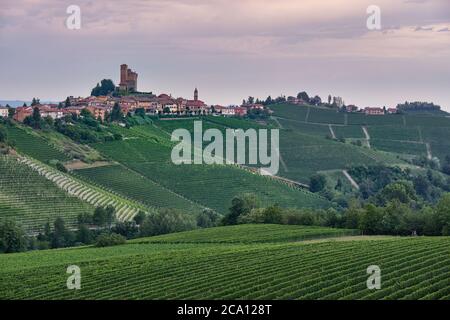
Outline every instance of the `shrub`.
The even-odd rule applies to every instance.
[[[120,235],[115,233],[110,233],[112,234],[102,234],[97,237],[95,244],[96,247],[104,247],[120,245],[124,244],[127,241],[124,237]]]
[[[196,222],[195,218],[189,215],[183,213],[175,209],[162,209],[158,212],[153,214],[147,215],[140,227],[141,236],[152,236],[177,232],[192,230],[196,228]]]

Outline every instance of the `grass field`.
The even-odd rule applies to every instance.
[[[193,243],[129,243],[118,247],[96,248],[92,247],[0,255],[0,299],[157,299],[329,299],[450,299],[450,237],[426,238],[347,238],[299,243],[296,238],[282,240],[274,235],[275,243],[249,243],[245,244],[205,243],[205,239],[192,232],[191,237],[184,235],[184,241]],[[70,265],[78,265],[81,271],[81,290],[67,290],[66,285],[67,278],[66,269]],[[381,290],[367,290],[366,282],[369,276],[366,271],[370,265],[380,266],[382,278]],[[255,226],[247,226],[251,231]]]

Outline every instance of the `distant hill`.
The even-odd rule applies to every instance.
[[[10,106],[14,108],[22,106],[25,102],[28,105],[32,104],[31,103],[31,101],[15,100],[0,100],[0,105],[4,106],[8,104]],[[46,104],[52,103],[56,103],[57,102],[49,101],[41,101],[41,103]]]

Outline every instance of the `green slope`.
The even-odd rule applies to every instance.
[[[353,235],[359,234],[358,230],[336,229],[332,228],[289,225],[254,224],[256,225],[241,225],[211,228],[171,234],[130,241],[132,242],[147,243],[253,243],[276,242],[299,241],[309,239],[314,239]]]
[[[56,217],[62,216],[69,226],[75,226],[77,215],[86,212],[93,212],[94,208],[75,197],[70,196],[59,188],[52,182],[43,177],[29,167],[19,162],[12,157],[0,156],[0,221],[6,219],[13,219],[22,225],[27,232],[35,232],[42,231],[44,226],[47,222],[53,223]]]
[[[265,244],[147,244],[129,243],[118,247],[102,248],[83,248],[0,255],[0,299],[222,299],[450,299],[450,237],[432,238],[416,238],[370,238],[358,240],[344,239],[345,241],[284,242]],[[368,277],[366,270],[371,265],[380,266],[382,274],[382,290],[368,290],[366,284]],[[70,265],[78,265],[81,271],[81,290],[67,290],[66,283],[68,276],[65,269]]]

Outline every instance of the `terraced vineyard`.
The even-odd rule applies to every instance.
[[[165,188],[149,179],[119,165],[111,165],[102,167],[77,170],[76,174],[91,182],[107,187],[109,189],[140,202],[150,207],[161,208],[172,208],[181,209],[187,212],[200,212],[204,208]]]
[[[0,156],[0,221],[8,218],[15,220],[22,225],[27,232],[35,232],[42,231],[44,226],[48,221],[52,223],[58,216],[63,216],[69,226],[75,226],[77,215],[84,212],[93,212],[94,208],[86,203],[82,202],[76,196],[71,196],[62,190],[54,183],[46,179],[33,169],[11,157]]]
[[[256,224],[254,225],[242,225],[222,227],[211,228],[158,236],[130,241],[131,243],[135,242],[142,243],[258,243],[277,242],[298,241],[310,239],[326,238],[355,235],[359,234],[358,230],[336,229],[333,228],[285,225]]]
[[[129,243],[120,247],[98,248],[81,248],[74,250],[57,250],[4,255],[0,256],[0,299],[212,299],[450,299],[450,237],[424,238],[351,239],[329,241],[260,243],[246,244],[183,244]],[[66,285],[67,278],[66,267],[74,264],[80,267],[82,275],[81,290],[67,290]],[[369,265],[379,265],[382,273],[382,290],[368,290],[366,284],[368,277],[366,271]],[[192,241],[205,242],[193,233]]]

